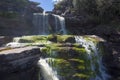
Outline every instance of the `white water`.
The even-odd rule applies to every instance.
[[[45,35],[51,34],[51,32],[56,34],[60,34],[58,33],[62,34],[66,34],[65,24],[65,20],[64,17],[62,17],[58,15],[50,14],[48,14],[44,12],[42,13],[34,13],[33,16],[34,14],[33,21],[34,26],[36,29],[36,34]]]
[[[56,31],[63,32],[63,34],[67,34],[65,27],[65,21],[64,17],[62,17],[58,15],[54,15],[55,17],[55,21]],[[61,27],[59,31],[58,22],[60,22],[60,25]]]
[[[50,67],[47,61],[49,58],[44,58],[46,59],[40,58],[39,63],[41,70],[42,75],[44,79],[45,80],[59,80],[59,78],[57,76],[57,72],[52,69],[52,67]]]
[[[109,76],[110,77],[106,72],[106,70],[103,64],[102,63],[102,58],[99,54],[98,49],[94,42],[89,40],[90,41],[86,41],[82,36],[75,36],[75,39],[77,43],[82,45],[86,50],[88,54],[88,58],[90,59],[91,63],[91,69],[94,73],[95,71],[96,73],[95,68],[99,68],[99,70],[100,74],[96,74],[96,78],[95,76],[94,80],[108,80]],[[98,62],[96,63],[100,66],[98,67],[96,67],[94,63],[94,62]],[[97,61],[92,61],[94,60],[91,58],[96,57],[96,59],[95,60]],[[93,80],[92,78],[91,80]],[[93,51],[93,52],[92,53],[92,51]]]
[[[28,43],[23,43],[13,42],[9,42],[11,43],[8,43],[4,46],[8,47],[15,48],[25,47],[27,44]]]

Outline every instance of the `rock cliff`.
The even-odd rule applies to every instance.
[[[75,11],[74,4],[71,2],[76,0],[67,0],[63,1],[55,5],[55,7],[53,11],[56,14],[58,14],[65,17],[66,23],[66,27],[69,32],[69,34],[73,34],[84,35],[97,35],[105,39],[106,41],[105,45],[106,47],[107,53],[109,54],[105,55],[104,59],[108,68],[110,72],[113,77],[114,80],[119,80],[119,77],[120,75],[118,71],[120,71],[120,26],[119,21],[120,21],[118,16],[113,15],[112,13],[112,12],[107,14],[107,15],[103,14],[104,17],[100,20],[97,14],[97,11],[96,14],[91,14],[96,12],[94,10],[92,13],[88,13],[90,12],[93,10],[90,8],[97,9],[93,6],[90,7],[88,12],[84,9],[84,5],[80,4],[83,6],[81,6],[84,10],[81,10],[80,6],[78,11],[78,8],[76,12],[76,9]],[[112,16],[114,16],[114,18],[111,18],[111,15],[110,17],[111,19],[108,19],[108,15],[110,14],[112,14]],[[112,10],[110,7],[108,11]],[[115,4],[111,5],[111,8],[113,5]],[[118,13],[115,14],[118,15]],[[88,1],[90,0],[85,0]],[[87,4],[86,7],[88,6]],[[108,3],[107,5],[109,5]],[[109,20],[106,20],[107,19]]]
[[[35,47],[27,47],[23,48],[19,48],[15,49],[5,50],[0,52],[0,75],[4,75],[5,72],[5,74],[14,72],[19,71],[33,67],[36,65],[37,65],[37,63],[40,57],[40,49]]]

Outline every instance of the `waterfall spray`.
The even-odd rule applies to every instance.
[[[41,69],[42,75],[44,79],[45,80],[59,80],[59,78],[57,76],[57,72],[52,69],[52,66],[51,68],[47,61],[49,58],[43,59],[44,58],[40,58],[39,63]]]

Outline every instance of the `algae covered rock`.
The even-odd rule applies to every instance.
[[[80,37],[82,36],[78,36],[64,35],[65,36],[58,35],[57,38],[57,42],[59,43],[49,44],[45,45],[45,47],[41,49],[42,53],[43,53],[42,55],[46,58],[51,58],[48,61],[51,67],[56,71],[58,76],[63,80],[94,80],[98,78],[98,77],[102,80],[103,77],[102,74],[106,74],[104,70],[104,72],[102,72],[103,68],[103,65],[101,63],[101,57],[103,52],[102,48],[100,49],[98,49],[98,47],[103,45],[99,44],[99,39],[93,36],[86,36]],[[76,41],[72,43],[72,42],[68,40],[71,38]],[[73,45],[69,46],[68,45],[69,42]],[[67,46],[65,46],[66,44]]]
[[[76,42],[74,36],[72,35],[57,35],[57,42],[64,43],[75,43]]]
[[[59,76],[60,80],[97,80],[98,77],[101,80],[102,80],[104,76],[101,74],[105,74],[106,75],[105,71],[102,70],[104,70],[101,60],[102,62],[102,54],[104,51],[101,43],[99,44],[100,40],[101,41],[98,37],[92,36],[86,35],[88,36],[83,36],[65,35],[48,35],[46,36],[42,35],[38,36],[40,35],[36,36],[25,36],[16,38],[15,42],[16,41],[19,41],[17,42],[32,44],[33,47],[33,44],[40,47],[42,59],[43,58],[47,59],[48,64],[52,67],[52,69],[56,71],[58,76]],[[43,46],[42,47],[39,45],[43,44]],[[30,46],[32,45],[27,45]],[[51,43],[48,43],[49,42]],[[39,44],[36,44],[37,43]]]
[[[39,36],[35,35],[37,36],[27,36],[17,37],[13,39],[14,42],[25,43],[33,43],[42,41],[46,41],[47,40],[47,36],[41,36],[37,35]]]

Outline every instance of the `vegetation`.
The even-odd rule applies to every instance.
[[[60,1],[59,3],[55,5],[55,9],[61,10],[62,12],[65,11],[66,7],[65,9],[64,6],[69,8],[70,11],[68,12],[70,13],[74,12],[76,14],[74,15],[82,16],[83,16],[83,15],[95,20],[97,20],[99,22],[108,22],[112,20],[112,19],[116,20],[114,19],[118,20],[120,15],[120,0],[63,0],[65,1]]]
[[[24,15],[26,11],[33,12],[35,12],[41,10],[41,9],[42,8],[38,7],[39,3],[30,1],[28,0],[13,0],[15,1],[7,0],[1,0],[0,3],[0,17],[12,18],[17,16],[18,15]]]

